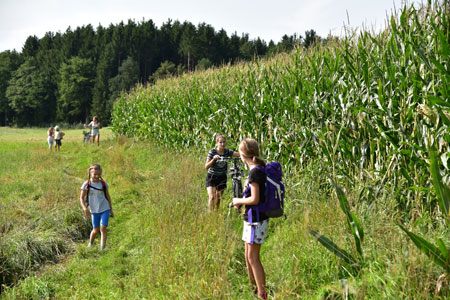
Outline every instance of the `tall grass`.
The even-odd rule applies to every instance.
[[[310,160],[318,157],[327,163],[333,176],[343,177],[347,184],[368,180],[373,182],[372,191],[384,187],[393,187],[399,207],[408,211],[419,209],[419,214],[435,208],[434,196],[430,194],[430,183],[427,168],[428,146],[438,145],[445,169],[449,171],[448,161],[449,126],[450,40],[448,7],[438,1],[422,8],[405,7],[389,20],[390,26],[379,34],[364,32],[357,36],[350,35],[339,41],[333,40],[309,50],[301,48],[288,55],[280,55],[271,59],[235,66],[229,66],[159,82],[153,86],[138,86],[132,93],[124,95],[114,106],[113,129],[117,133],[155,141],[179,149],[191,146],[207,148],[213,144],[213,133],[220,132],[230,137],[236,143],[244,137],[252,136],[262,144],[266,157],[282,161],[286,168],[299,170]]]

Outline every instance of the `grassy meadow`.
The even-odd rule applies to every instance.
[[[203,166],[207,151],[174,152],[148,143],[122,137],[114,137],[108,129],[101,130],[101,146],[82,144],[81,130],[68,130],[60,153],[48,152],[44,129],[20,129],[0,128],[0,229],[0,277],[3,283],[2,299],[256,299],[249,289],[245,268],[243,243],[240,239],[242,218],[235,211],[229,215],[224,202],[217,213],[208,213]],[[272,220],[268,239],[262,250],[262,259],[267,275],[270,299],[341,299],[348,292],[350,299],[435,299],[446,294],[434,295],[437,279],[442,271],[416,249],[395,224],[398,219],[392,208],[395,202],[387,192],[375,205],[361,204],[354,211],[360,219],[366,235],[363,245],[365,263],[357,275],[307,233],[307,228],[313,228],[330,237],[343,248],[353,253],[350,233],[346,230],[345,219],[334,192],[328,188],[326,173],[318,161],[305,167],[305,172],[289,179],[286,211],[287,219]],[[87,176],[87,167],[94,162],[100,163],[104,167],[103,176],[109,185],[115,216],[110,222],[107,249],[100,252],[98,237],[94,247],[86,248],[90,226],[83,216],[79,203],[79,188]],[[448,238],[449,234],[443,229],[431,231],[427,223],[417,220],[416,226],[430,234]],[[361,187],[355,186],[354,190],[345,191],[352,204],[358,199]],[[231,199],[230,189],[226,190],[225,199]],[[236,141],[229,141],[229,146],[234,149]]]

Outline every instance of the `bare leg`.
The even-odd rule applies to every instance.
[[[92,143],[95,143],[95,135],[92,135]]]
[[[99,147],[99,139],[100,135],[98,133],[97,138],[97,144]]]
[[[107,227],[103,225],[100,226],[101,238],[101,245],[104,247],[106,245],[107,233]]]
[[[209,195],[209,200],[208,205],[209,211],[212,211],[214,208],[216,200],[215,201],[216,192],[216,188],[212,186],[208,186],[210,187],[207,187],[208,197]]]
[[[99,231],[99,230],[98,226],[97,228],[93,228],[92,232],[91,230],[90,239],[90,243],[92,244],[94,242],[95,238]]]
[[[220,204],[224,190],[219,191],[217,190],[216,189],[215,210],[219,210],[220,206]]]
[[[248,243],[245,243],[245,259],[247,270],[248,275],[252,290],[255,290],[257,287],[256,282],[254,277],[253,272],[248,259],[248,255],[249,250]]]
[[[266,278],[264,269],[260,260],[260,252],[261,244],[250,244],[246,243],[246,261],[247,267],[250,266],[250,270],[248,270],[250,282],[255,281],[258,290],[258,294],[262,294],[266,293]]]

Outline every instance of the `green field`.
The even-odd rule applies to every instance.
[[[175,153],[144,142],[113,136],[107,129],[103,129],[100,147],[82,144],[81,130],[68,130],[60,153],[48,152],[45,139],[45,129],[20,129],[0,128],[0,229],[0,277],[12,287],[3,289],[0,299],[256,299],[248,288],[241,236],[241,216],[234,214],[229,215],[224,203],[218,213],[208,213],[206,191],[204,187],[204,161],[208,149]],[[262,260],[266,270],[270,297],[274,299],[325,299],[342,295],[340,280],[345,278],[352,299],[436,299],[434,292],[436,281],[442,270],[416,249],[395,224],[398,219],[392,207],[395,203],[387,192],[376,205],[367,205],[363,202],[353,209],[360,219],[365,232],[364,249],[364,265],[358,274],[348,272],[348,267],[323,247],[306,231],[313,228],[330,237],[340,246],[353,254],[352,238],[347,229],[334,192],[326,187],[327,178],[317,162],[305,168],[305,173],[289,180],[286,212],[287,220],[277,219],[271,222],[268,240],[262,248]],[[100,252],[98,239],[94,248],[86,248],[90,223],[85,221],[78,201],[81,183],[87,179],[87,167],[94,162],[100,163],[104,169],[104,178],[109,184],[116,217],[110,221],[107,250]],[[448,231],[437,224],[432,231],[426,217],[416,221],[416,231],[422,230],[432,236],[449,237]],[[345,192],[352,204],[358,199],[360,187]],[[224,198],[232,198],[228,188]],[[231,148],[236,141],[228,141]]]

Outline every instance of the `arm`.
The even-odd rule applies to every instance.
[[[111,198],[109,193],[109,189],[106,189],[106,197],[109,203],[110,207],[110,216],[113,217],[114,217],[113,208],[112,209]]]
[[[231,156],[236,157],[240,157],[240,156],[239,152],[233,151],[233,155]]]
[[[252,182],[250,183],[251,191],[251,196],[246,198],[233,198],[233,204],[234,206],[247,205],[255,205],[259,203],[260,195],[260,191],[259,184],[256,182]]]
[[[84,200],[87,194],[87,191],[85,190],[81,190],[80,201],[80,203],[85,214],[86,218],[89,218],[91,214],[90,215],[90,211],[87,208],[84,202]]]
[[[219,155],[215,155],[212,159],[207,158],[205,165],[205,169],[209,169],[213,164],[220,156]]]
[[[87,127],[91,127],[93,123],[93,121],[91,121],[87,126]]]

